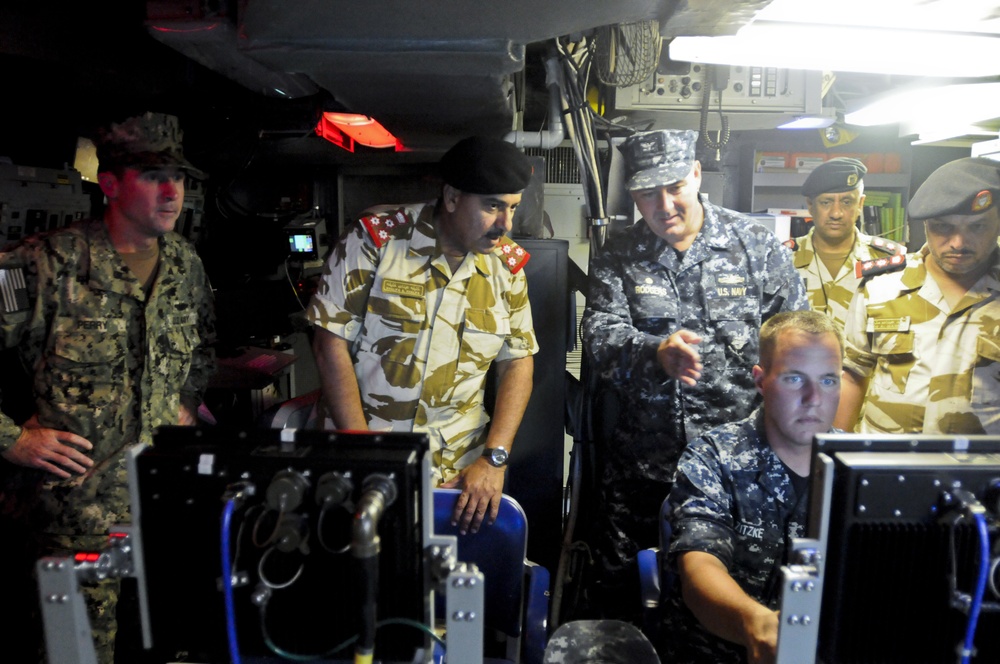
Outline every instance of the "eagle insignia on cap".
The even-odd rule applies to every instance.
[[[991,207],[993,202],[992,199],[992,193],[988,190],[984,190],[976,194],[973,199],[971,208],[972,212],[979,212],[987,209]]]
[[[847,176],[847,186],[854,187],[858,181],[858,175],[853,173]]]

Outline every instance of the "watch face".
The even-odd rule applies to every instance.
[[[504,448],[495,448],[488,451],[488,459],[491,463],[493,465],[498,467],[503,465],[507,462],[508,454]]]

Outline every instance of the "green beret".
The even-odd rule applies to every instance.
[[[812,170],[801,188],[801,194],[810,199],[824,193],[839,193],[857,189],[867,171],[865,165],[857,159],[845,157],[838,157],[826,161]]]
[[[445,183],[463,192],[482,195],[487,194],[508,194],[520,192],[526,188],[531,179],[533,169],[530,162],[520,149],[510,143],[499,139],[480,136],[473,136],[461,140],[445,153],[439,164],[441,176]]]
[[[691,130],[656,130],[634,134],[626,139],[617,147],[624,157],[625,183],[626,190],[633,191],[672,185],[686,177],[693,171],[695,160],[695,148],[699,132]]]
[[[986,158],[962,158],[945,164],[932,172],[912,197],[906,210],[911,219],[918,220],[953,215],[979,215],[995,205],[1000,194],[1000,163]]]
[[[143,168],[175,167],[199,176],[205,175],[184,157],[181,144],[183,135],[176,116],[159,113],[147,112],[140,116],[132,117],[99,130],[95,143],[99,171],[103,172],[124,167]]]

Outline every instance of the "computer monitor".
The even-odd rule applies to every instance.
[[[399,621],[379,628],[374,653],[376,661],[413,662],[430,648],[426,632],[412,627],[432,621],[425,561],[424,503],[430,500],[423,465],[428,445],[426,434],[175,427],[161,427],[152,444],[134,457],[132,475],[133,522],[137,529],[139,561],[137,568],[147,649],[168,657],[184,651],[191,662],[228,662],[234,641],[245,662],[277,662],[289,659],[350,660],[354,652],[350,640],[370,625],[363,614],[371,567],[377,567],[376,593],[377,620]],[[387,503],[373,531],[359,533],[354,511],[378,489]],[[371,535],[365,559],[352,543]],[[224,561],[231,563],[230,574],[223,575]],[[237,495],[236,509],[226,512]]]
[[[966,640],[972,608],[980,608],[973,641],[976,654],[966,661],[978,664],[1000,661],[1000,541],[997,534],[1000,493],[1000,437],[970,436],[823,434],[815,439],[809,538],[821,538],[822,506],[826,501],[828,521],[819,632],[819,648],[816,661],[828,664],[907,664],[960,662],[959,652]],[[989,553],[983,558],[975,512],[982,513]],[[981,603],[975,600],[981,564],[987,565],[988,577]],[[824,474],[833,489],[824,502]]]

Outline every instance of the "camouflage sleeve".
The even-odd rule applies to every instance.
[[[201,260],[196,255],[192,262],[190,272],[193,276],[192,283],[193,296],[198,314],[198,332],[201,340],[198,346],[193,350],[190,369],[187,380],[181,391],[182,402],[189,407],[196,408],[203,400],[204,392],[215,369],[216,320],[213,291]]]
[[[496,360],[501,361],[523,358],[538,353],[538,346],[533,327],[533,322],[528,295],[527,280],[523,270],[512,276],[511,287],[506,294],[508,302],[510,321],[510,333],[506,338]]]
[[[24,255],[22,251],[13,250],[9,252],[0,252],[0,349],[17,348],[26,336],[30,318],[30,312],[37,287],[37,262]],[[21,427],[10,417],[0,410],[0,452],[13,446],[21,432]],[[0,393],[0,405],[4,396]]]
[[[689,551],[699,551],[715,555],[728,569],[732,566],[734,541],[731,499],[723,477],[722,463],[716,447],[708,436],[704,436],[685,449],[680,457],[673,486],[669,495],[670,515],[673,532],[669,553],[671,564],[675,563],[678,554]]]
[[[868,309],[867,286],[855,293],[850,304],[845,323],[844,337],[845,355],[843,364],[845,368],[861,378],[867,379],[871,377],[874,371],[876,363],[876,357],[871,351],[871,346],[867,332],[868,322]]]
[[[360,335],[367,306],[368,297],[373,284],[378,262],[378,252],[361,222],[356,222],[342,237],[327,259],[317,290],[306,309],[306,319],[311,323],[351,342]]]
[[[786,311],[808,310],[810,306],[805,285],[794,265],[793,254],[789,248],[777,240],[775,236],[768,231],[762,241],[766,248],[764,279],[764,285],[762,289],[761,320],[765,321],[775,314]]]
[[[605,377],[618,384],[623,384],[637,378],[637,374],[644,372],[652,375],[650,382],[670,380],[656,360],[656,351],[664,337],[645,333],[634,326],[628,301],[624,290],[620,259],[607,250],[594,257],[590,268],[587,305],[581,323],[584,348]]]

